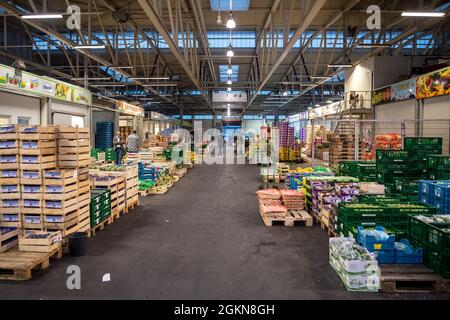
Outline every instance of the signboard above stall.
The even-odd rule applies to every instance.
[[[120,101],[116,101],[116,104],[118,111],[130,115],[136,116],[143,117],[145,116],[145,112],[143,108],[142,107],[130,104],[124,101],[118,100]]]
[[[167,116],[157,112],[151,111],[150,116],[151,119],[154,120],[170,120],[171,118]]]
[[[247,102],[247,94],[244,92],[234,93],[236,92],[227,93],[229,92],[213,92],[213,102],[239,102],[243,103]]]
[[[40,76],[0,64],[0,87],[5,87],[15,91],[30,93],[64,101],[88,105],[92,105],[92,96],[89,90],[63,82],[58,80],[43,76]]]

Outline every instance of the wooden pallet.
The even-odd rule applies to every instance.
[[[43,270],[47,269],[50,263],[50,259],[53,258],[58,259],[62,257],[62,248],[60,247],[49,253],[33,252],[23,252],[13,249],[0,254],[0,280],[12,280],[19,281],[32,279],[32,269],[39,269]]]
[[[313,219],[306,211],[302,210],[292,210],[294,211],[289,211],[286,217],[268,217],[260,211],[260,214],[264,223],[268,227],[270,227],[278,224],[279,225],[287,226],[291,227],[296,225],[296,223],[300,222],[304,223],[308,227],[313,226]]]
[[[98,224],[94,227],[91,227],[90,232],[92,236],[95,236],[97,231],[103,231],[106,225],[109,225],[114,222],[113,221],[112,216],[109,216],[109,217]]]
[[[132,210],[137,206],[139,205],[139,200],[138,198],[132,202],[128,204],[127,205],[125,211],[125,213],[129,213],[130,211],[131,210]]]
[[[386,265],[380,267],[381,273],[380,280],[381,292],[390,293],[421,292],[436,292],[434,293],[450,292],[450,279],[445,279],[431,270],[422,265]]]

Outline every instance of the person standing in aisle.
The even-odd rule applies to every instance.
[[[132,134],[128,136],[127,143],[127,151],[131,153],[137,153],[139,150],[139,138],[135,129]]]
[[[118,131],[116,135],[115,137],[114,135],[113,141],[115,153],[115,161],[116,165],[121,165],[122,163],[122,159],[124,151],[123,147],[123,141],[119,131]]]

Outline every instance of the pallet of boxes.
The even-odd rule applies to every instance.
[[[302,222],[308,227],[313,226],[313,218],[304,210],[305,206],[305,201],[303,193],[301,191],[285,189],[264,189],[256,192],[259,200],[259,211],[264,224],[269,227],[279,224],[286,226],[295,226],[298,222]]]
[[[2,190],[0,212],[1,216],[0,225],[2,229],[2,247],[6,250],[18,243],[18,247],[1,254],[0,269],[6,270],[6,274],[0,274],[0,279],[23,280],[31,278],[31,270],[37,267],[44,269],[49,265],[50,258],[62,256],[61,244],[66,240],[67,236],[75,232],[89,231],[90,218],[89,213],[90,191],[87,170],[89,164],[90,143],[88,129],[70,127],[48,126],[29,126],[8,125],[0,127],[0,166],[1,176],[0,183]],[[10,234],[15,231],[16,237],[7,239],[3,228]]]

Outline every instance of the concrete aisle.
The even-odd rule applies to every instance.
[[[393,298],[382,294],[359,294],[347,292],[338,277],[328,264],[328,236],[318,227],[298,227],[290,228],[280,227],[266,228],[260,219],[255,192],[258,188],[258,167],[241,165],[219,166],[205,166],[195,167],[165,195],[141,198],[141,206],[98,233],[89,243],[89,251],[86,256],[78,258],[66,256],[61,260],[53,261],[46,272],[35,272],[32,280],[24,282],[0,282],[0,298],[25,299],[265,299],[328,299]],[[73,264],[80,266],[82,273],[82,289],[69,291],[66,287],[66,268]],[[102,283],[101,278],[104,273],[111,273],[111,282]],[[402,295],[395,298],[431,298],[431,296],[420,296]]]

